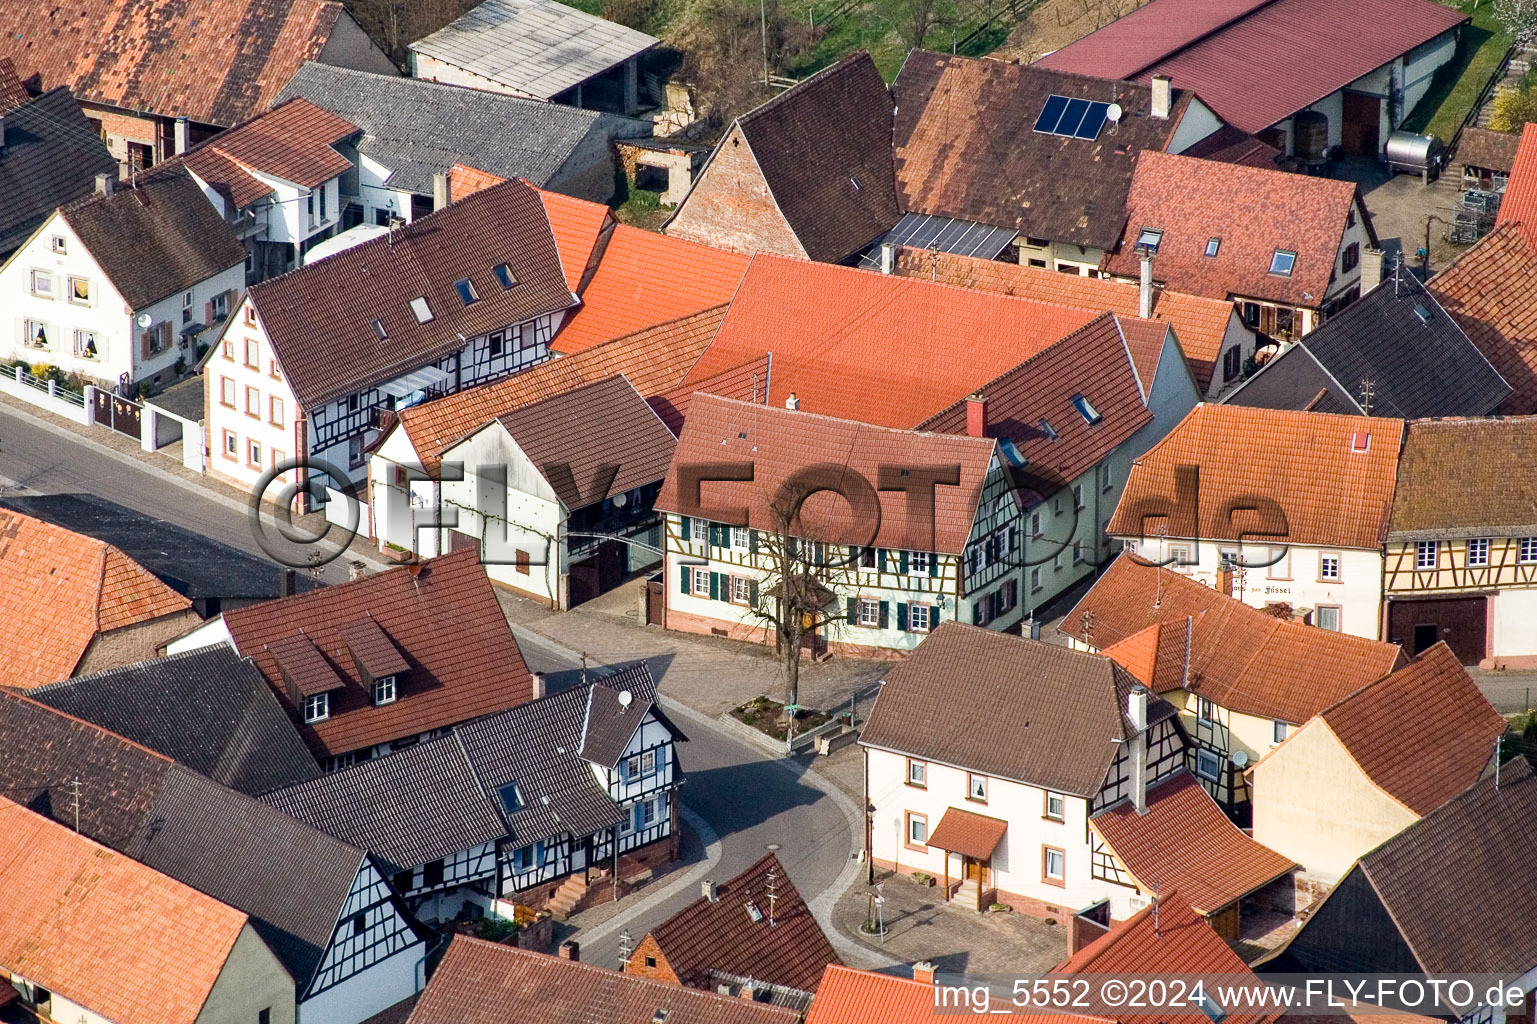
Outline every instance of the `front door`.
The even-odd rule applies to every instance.
[[[985,871],[985,864],[970,858],[966,858],[964,871],[966,880],[976,880],[979,886],[982,884]]]
[[[1376,158],[1379,154],[1381,103],[1380,98],[1346,91],[1343,95],[1341,132],[1341,147],[1347,155]]]

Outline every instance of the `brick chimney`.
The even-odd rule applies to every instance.
[[[558,950],[558,958],[574,961],[580,961],[580,946],[578,941],[574,940],[566,940],[559,945]]]
[[[1150,319],[1152,315],[1153,297],[1152,256],[1144,251],[1140,256],[1139,299],[1139,317],[1143,319]]]
[[[190,127],[188,118],[184,116],[177,116],[174,126],[174,151],[177,156],[183,154],[188,150],[190,139]]]
[[[935,979],[935,965],[930,961],[923,961],[913,964],[913,980],[926,984],[933,984]]]
[[[759,993],[756,982],[750,980],[741,986],[739,994],[739,998],[744,1001],[751,1002],[757,1002]]]
[[[1232,597],[1234,586],[1234,573],[1229,563],[1223,562],[1217,571],[1217,588],[1224,596]]]
[[[1127,716],[1136,734],[1129,739],[1131,750],[1131,780],[1133,804],[1139,814],[1147,813],[1146,793],[1147,789],[1147,740],[1148,690],[1139,684],[1134,686],[1128,696]]]
[[[1150,116],[1155,119],[1166,119],[1170,116],[1172,103],[1172,85],[1169,76],[1155,75],[1151,77],[1151,103]]]
[[[981,438],[987,436],[988,426],[988,400],[978,392],[969,396],[966,400],[966,432],[968,436]]]
[[[547,686],[545,677],[542,673],[534,672],[531,675],[532,688],[531,699],[538,699],[544,697],[547,692]]]
[[[296,592],[297,572],[291,568],[282,568],[279,573],[278,597],[292,597]]]

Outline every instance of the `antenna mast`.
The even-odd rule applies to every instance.
[[[80,811],[80,789],[81,783],[77,774],[70,782],[73,809],[74,829],[77,833],[80,831],[79,823]]]
[[[1370,416],[1372,400],[1374,396],[1374,381],[1370,378],[1363,378],[1361,382],[1361,393],[1363,415]]]

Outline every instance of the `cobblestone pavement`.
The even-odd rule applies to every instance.
[[[905,962],[932,961],[940,973],[1015,976],[1044,973],[1068,957],[1066,927],[1019,913],[983,913],[941,900],[939,887],[921,886],[906,876],[879,871],[876,876],[882,890],[885,937],[867,935],[860,931],[870,912],[870,888],[863,878],[840,899],[834,910],[835,925],[843,935],[866,947]]]

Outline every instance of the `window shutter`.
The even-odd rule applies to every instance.
[[[691,593],[691,567],[687,565],[680,566],[681,574],[681,593],[687,595]]]
[[[990,608],[991,600],[990,596],[985,596],[975,602],[974,609],[974,624],[978,626],[986,626],[990,619]]]
[[[880,628],[884,629],[889,627],[889,615],[890,603],[884,600],[879,602],[879,612],[878,623]]]
[[[940,575],[940,560],[938,552],[931,552],[929,558],[929,575],[932,577]]]
[[[709,529],[710,533],[710,545],[723,547],[729,544],[728,527],[711,524]]]
[[[907,605],[899,601],[896,605],[896,611],[897,619],[896,628],[901,631],[908,631]]]
[[[928,628],[931,632],[938,626],[941,616],[940,608],[937,603],[929,606],[929,623]]]
[[[150,355],[152,344],[152,336],[151,332],[147,331],[143,334],[141,341],[141,358],[147,359]]]
[[[758,549],[758,535],[756,530],[749,529],[748,534],[748,549],[750,553],[756,553]]]
[[[846,620],[849,625],[857,625],[858,600],[855,597],[846,599]]]
[[[1008,547],[1009,551],[1014,551],[1018,549],[1019,539],[1019,531],[1017,525],[1010,525],[1008,529]]]
[[[687,516],[680,516],[680,530],[682,542],[689,543],[691,538],[691,518]]]
[[[213,321],[213,313],[214,305],[211,299],[205,303],[205,316],[203,321],[205,325],[211,325]]]
[[[898,572],[905,575],[908,571],[909,566],[908,553],[905,549],[898,553],[899,568]]]
[[[749,580],[749,602],[750,606],[756,608],[759,601],[759,582],[756,580]]]
[[[710,598],[713,600],[720,600],[721,582],[719,573],[709,572],[710,584]]]

